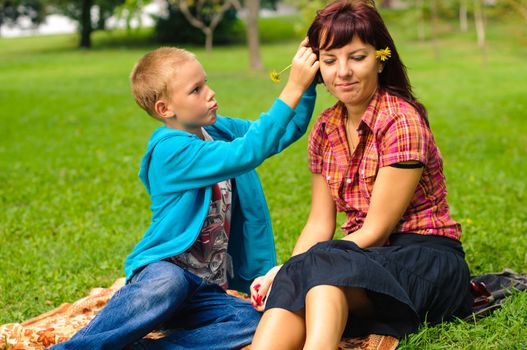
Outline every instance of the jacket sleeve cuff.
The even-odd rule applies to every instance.
[[[268,115],[272,117],[274,121],[279,121],[284,128],[286,126],[294,115],[296,112],[283,101],[281,99],[277,98],[270,109]]]

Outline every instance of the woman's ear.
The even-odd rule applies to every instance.
[[[379,65],[378,72],[379,74],[383,72],[382,71],[384,70],[384,63],[380,63]]]

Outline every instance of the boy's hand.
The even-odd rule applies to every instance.
[[[257,311],[262,312],[264,311],[267,299],[272,287],[272,284],[277,273],[282,265],[274,267],[267,272],[265,276],[261,276],[256,278],[251,285],[250,289],[251,293],[251,301],[253,306]]]
[[[308,41],[306,37],[300,45],[293,59],[289,76],[288,81],[279,98],[287,104],[293,109],[295,108],[304,92],[314,80],[315,76],[319,69],[319,62],[316,55],[308,45]]]

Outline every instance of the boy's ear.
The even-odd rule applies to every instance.
[[[157,101],[156,100],[154,107],[154,109],[157,115],[165,119],[166,118],[170,118],[174,116],[175,115],[174,111],[172,111],[170,107],[166,101],[162,99],[161,99]]]

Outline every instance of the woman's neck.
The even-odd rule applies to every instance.
[[[366,110],[368,105],[361,106],[353,105],[349,105],[345,104],[345,105],[347,112],[347,119],[353,124],[351,125],[356,125],[358,126],[361,121],[363,115]]]
[[[375,94],[377,90],[375,89],[372,94],[361,103],[355,104],[348,104],[344,103],[345,106],[347,111],[347,118],[355,125],[359,125],[360,122],[364,114]]]

